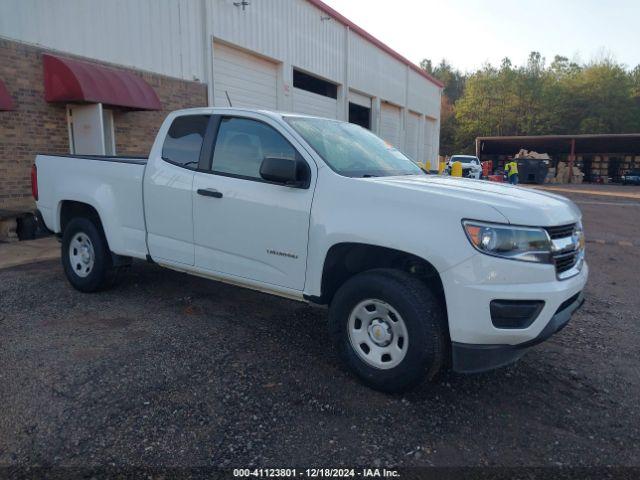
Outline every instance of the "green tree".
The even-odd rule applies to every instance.
[[[454,151],[473,151],[475,136],[560,134],[575,133],[622,133],[640,130],[640,65],[631,71],[607,57],[583,66],[557,55],[548,67],[539,52],[532,52],[524,66],[515,67],[508,58],[503,59],[499,69],[487,64],[466,78],[463,92],[453,106],[455,114],[455,125],[453,149],[442,153],[448,154]],[[451,132],[446,132],[447,138],[452,136]],[[451,148],[449,144],[442,144],[447,148]]]
[[[463,74],[444,59],[436,66],[428,59],[423,60],[420,66],[444,83],[441,110],[441,132],[440,151],[443,155],[473,151],[476,136],[593,133],[623,133],[640,131],[640,64],[631,70],[609,58],[603,58],[582,65],[557,54],[548,66],[541,54],[533,51],[523,66],[515,67],[509,58],[504,58],[498,68],[487,64],[471,74]]]
[[[634,93],[632,76],[625,71],[623,67],[609,60],[590,64],[583,69],[580,75],[573,77],[568,87],[575,99],[574,104],[575,108],[569,114],[567,120],[579,133],[624,133],[637,130],[638,126],[634,120],[637,107],[634,103],[633,94]]]
[[[455,69],[444,59],[434,68],[431,59],[425,59],[420,62],[421,68],[441,81],[444,85],[441,101],[440,150],[441,153],[454,151],[455,147],[455,134],[458,127],[455,115],[455,103],[460,97],[464,91],[464,86],[466,78],[459,70]]]

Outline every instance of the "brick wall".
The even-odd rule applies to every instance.
[[[27,210],[34,207],[30,189],[30,169],[36,153],[69,153],[69,141],[66,118],[66,105],[47,103],[44,99],[43,71],[41,53],[48,53],[45,49],[0,38],[0,78],[6,86],[15,103],[16,111],[0,111],[0,209]],[[202,83],[186,81],[91,60],[91,62],[130,71],[142,76],[156,92],[162,104],[163,111],[151,112],[133,112],[113,107],[116,151],[120,155],[147,155],[157,131],[168,111],[182,108],[207,106],[207,87]],[[58,52],[49,52],[63,56],[78,57]]]
[[[48,104],[44,100],[44,91],[42,65],[39,49],[0,39],[0,77],[14,101],[17,110],[8,112],[0,111],[0,208],[18,209],[33,205],[30,195],[30,168],[36,152],[69,153],[65,106]]]

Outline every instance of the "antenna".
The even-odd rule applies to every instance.
[[[229,104],[229,107],[232,107],[232,103],[231,101],[227,90],[225,90],[225,94]]]

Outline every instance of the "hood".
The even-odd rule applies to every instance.
[[[570,200],[562,196],[531,188],[520,187],[494,182],[430,175],[413,175],[397,177],[377,177],[364,180],[376,184],[401,189],[419,190],[432,197],[427,203],[435,208],[442,202],[462,201],[470,203],[479,202],[494,208],[512,224],[532,226],[555,226],[577,222],[582,217],[579,208]],[[472,204],[461,212],[461,218],[468,218],[478,220],[487,220],[480,218],[474,218]]]

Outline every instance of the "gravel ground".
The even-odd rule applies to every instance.
[[[438,381],[399,397],[368,390],[343,370],[328,340],[325,310],[138,263],[117,289],[98,294],[80,294],[67,285],[58,262],[52,261],[0,271],[0,465],[85,466],[89,465],[188,466],[483,466],[640,466],[640,297],[638,288],[640,248],[588,244],[588,259],[592,271],[585,305],[561,333],[530,351],[517,365],[472,377],[446,373]],[[589,237],[639,238],[640,202],[596,198],[571,194],[585,211],[585,227]]]

